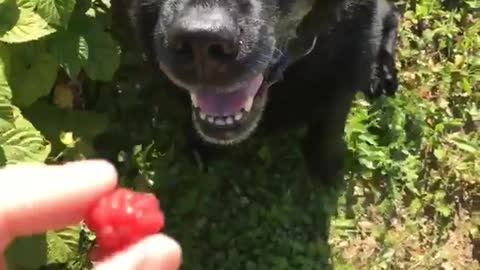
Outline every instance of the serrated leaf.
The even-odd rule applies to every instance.
[[[14,120],[13,109],[11,104],[9,100],[4,98],[0,97],[0,130],[5,130],[10,129],[14,127],[13,124]]]
[[[10,61],[11,56],[9,48],[5,45],[0,43],[0,166],[10,164],[14,164],[26,162],[43,162],[47,157],[50,152],[50,145],[36,129],[21,115],[20,110],[11,104],[11,90],[7,81],[7,77],[12,74],[11,64],[16,62]]]
[[[37,6],[38,2],[38,0],[16,0],[17,5],[19,8],[26,9],[33,11],[34,11]]]
[[[8,79],[12,91],[14,104],[20,106],[28,106],[35,102],[38,98],[48,95],[55,81],[57,74],[58,65],[55,57],[48,53],[44,43],[29,43],[25,44],[21,44],[11,47],[11,56],[17,60],[11,64],[11,73]]]
[[[90,78],[94,80],[105,81],[110,81],[120,64],[120,50],[119,46],[109,33],[96,28],[93,28],[85,37],[88,45],[89,55],[87,62],[85,66],[85,70]]]
[[[74,258],[78,253],[78,248],[80,233],[80,226],[76,225],[77,226],[69,226],[64,229],[56,231],[52,231],[47,233],[47,251],[48,249],[47,258],[47,263],[50,264],[61,263],[65,263]]]
[[[11,90],[8,83],[7,77],[9,73],[10,61],[10,55],[8,50],[5,45],[0,43],[0,130],[4,129],[8,129],[13,127],[14,118],[12,105],[11,104]]]
[[[0,5],[0,23],[0,41],[7,43],[22,43],[39,39],[55,32],[56,30],[50,26],[48,24],[43,18],[32,10],[28,9],[18,8],[14,2],[9,1]]]
[[[89,55],[88,45],[84,37],[76,33],[63,31],[55,35],[53,39],[49,41],[49,43],[52,49],[52,53],[56,58],[61,67],[65,70],[68,76],[74,80],[82,68],[87,62]]]
[[[38,0],[37,13],[49,23],[55,25],[65,27],[67,26],[75,6],[75,0]]]
[[[452,209],[447,205],[442,203],[443,204],[437,204],[435,209],[444,217],[448,217],[452,213]]]
[[[15,119],[12,127],[10,128],[0,130],[0,166],[12,164],[44,162],[50,153],[50,146],[49,142],[45,140],[41,133],[27,120],[22,116],[19,109],[13,106],[12,107]]]
[[[110,81],[120,64],[120,45],[112,38],[111,34],[105,31],[106,23],[102,17],[91,16],[86,13],[81,15],[79,12],[74,12],[69,27],[69,31],[77,34],[84,38],[86,42],[82,42],[79,47],[80,56],[87,56],[87,60],[84,66],[87,76],[94,80],[105,81]]]

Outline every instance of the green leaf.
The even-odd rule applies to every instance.
[[[75,6],[75,0],[38,0],[37,13],[49,23],[55,25],[65,27],[67,26]]]
[[[21,44],[11,47],[11,57],[17,60],[11,63],[11,73],[9,77],[9,81],[13,95],[13,103],[19,106],[28,106],[35,102],[38,98],[48,95],[56,79],[58,66],[56,59],[48,52],[44,43],[29,43],[25,44]]]
[[[74,259],[78,253],[77,253],[80,234],[80,226],[76,225],[77,226],[69,226],[64,229],[56,231],[52,231],[47,233],[47,246],[48,253],[47,264],[61,263],[65,263],[72,259]]]
[[[409,210],[410,214],[414,216],[418,214],[418,212],[423,208],[421,200],[418,198],[414,198],[416,199],[413,199],[409,207]]]
[[[86,64],[85,69],[89,77],[94,80],[105,81],[110,81],[120,64],[120,49],[116,41],[112,38],[110,34],[97,28],[93,28],[85,37],[88,45],[89,53],[88,60]]]
[[[43,137],[21,114],[19,109],[11,104],[11,92],[7,77],[12,74],[13,69],[10,69],[16,61],[11,61],[12,56],[8,47],[4,44],[0,44],[0,166],[11,164],[15,164],[27,162],[44,162],[50,152],[50,145]]]
[[[50,153],[50,146],[49,142],[45,140],[41,133],[35,129],[35,127],[20,114],[20,110],[12,105],[15,120],[12,127],[0,129],[0,166],[12,164],[44,162]]]
[[[105,7],[110,8],[111,8],[111,0],[100,0],[103,5],[104,3]]]
[[[444,217],[447,217],[451,215],[452,211],[453,211],[449,205],[442,203],[438,203],[440,204],[437,204],[435,209]]]
[[[22,43],[39,39],[55,32],[56,30],[50,26],[48,24],[40,15],[29,9],[20,8],[14,4],[16,2],[8,1],[0,5],[0,23],[0,41],[7,43]]]
[[[446,196],[446,192],[443,190],[438,190],[440,191],[436,191],[434,194],[434,197],[435,201],[439,201],[443,200]]]
[[[20,237],[15,240],[9,247],[6,252],[6,257],[7,261],[8,269],[38,269],[46,263],[47,259],[47,249],[45,233],[32,236],[26,237]]]
[[[376,139],[374,135],[370,134],[361,134],[359,137],[360,140],[367,142],[372,145],[376,146],[379,144],[376,141]]]
[[[0,130],[12,127],[14,120],[13,110],[11,104],[11,90],[7,80],[7,76],[8,76],[10,68],[10,55],[8,49],[5,45],[0,43]]]
[[[49,41],[52,51],[60,65],[66,72],[71,79],[75,78],[87,62],[89,55],[88,45],[84,37],[78,34],[66,31],[62,31],[55,35],[53,39]]]
[[[120,64],[120,46],[112,37],[110,33],[104,30],[108,27],[104,17],[93,17],[87,14],[80,14],[76,10],[72,16],[69,26],[69,32],[75,33],[85,40],[79,45],[74,45],[78,47],[78,55],[82,58],[87,58],[84,69],[89,77],[94,80],[103,81],[110,81]],[[77,36],[75,40],[79,39]],[[78,61],[77,63],[76,67],[78,67]]]
[[[63,144],[67,147],[72,148],[74,147],[77,141],[75,140],[72,132],[61,132],[60,136],[60,140],[62,144]]]
[[[38,4],[38,0],[16,0],[17,6],[22,9],[27,9],[33,11],[34,11]]]
[[[13,128],[14,117],[13,112],[13,108],[11,104],[8,99],[7,99],[0,97],[0,130],[4,130],[8,129]]]
[[[449,142],[455,145],[460,149],[464,151],[468,152],[472,154],[475,154],[480,152],[480,147],[474,143],[468,141],[464,139],[457,136],[453,136],[447,140],[449,141]]]
[[[37,8],[38,2],[38,0],[17,0],[17,6],[22,9],[27,9],[33,11]]]
[[[446,153],[445,149],[443,149],[439,147],[439,148],[434,149],[434,152],[433,153],[436,158],[440,160],[442,160],[446,157]]]
[[[8,83],[8,77],[10,66],[9,61],[10,63],[10,57],[9,53],[4,46],[0,43],[0,99],[11,100],[12,95],[10,87]]]

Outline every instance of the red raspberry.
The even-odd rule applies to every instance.
[[[164,214],[160,208],[160,204],[157,198],[152,194],[137,192],[124,188],[118,188],[95,202],[87,212],[85,219],[86,224],[96,235],[98,247],[104,254],[111,254],[121,250],[137,242],[145,237],[159,232],[164,226]]]

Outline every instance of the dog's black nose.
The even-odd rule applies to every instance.
[[[199,8],[193,8],[175,20],[168,34],[168,46],[175,55],[204,68],[212,64],[223,63],[234,60],[238,54],[239,48],[238,39],[239,31],[237,25],[231,16],[221,9],[198,7]]]

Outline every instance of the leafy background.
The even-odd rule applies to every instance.
[[[333,261],[337,269],[479,269],[480,245],[479,230],[480,128],[480,38],[479,1],[429,0],[396,1],[402,12],[398,66],[401,85],[400,93],[394,98],[367,99],[358,94],[346,128],[346,139],[350,150],[345,180],[340,191],[323,190],[305,194],[298,187],[299,179],[306,177],[301,169],[303,165],[296,139],[301,133],[284,134],[277,138],[253,141],[233,150],[235,161],[221,161],[207,171],[186,145],[183,130],[188,119],[188,113],[176,111],[175,101],[163,91],[170,84],[147,68],[134,44],[119,1],[96,0],[0,0],[0,166],[32,162],[58,163],[88,158],[107,158],[118,167],[122,185],[154,192],[159,195],[167,217],[167,233],[178,239],[184,250],[184,269],[328,269],[328,262]],[[85,254],[94,237],[80,224],[63,230],[17,240],[7,252],[8,262],[13,269],[84,269],[90,266]]]

